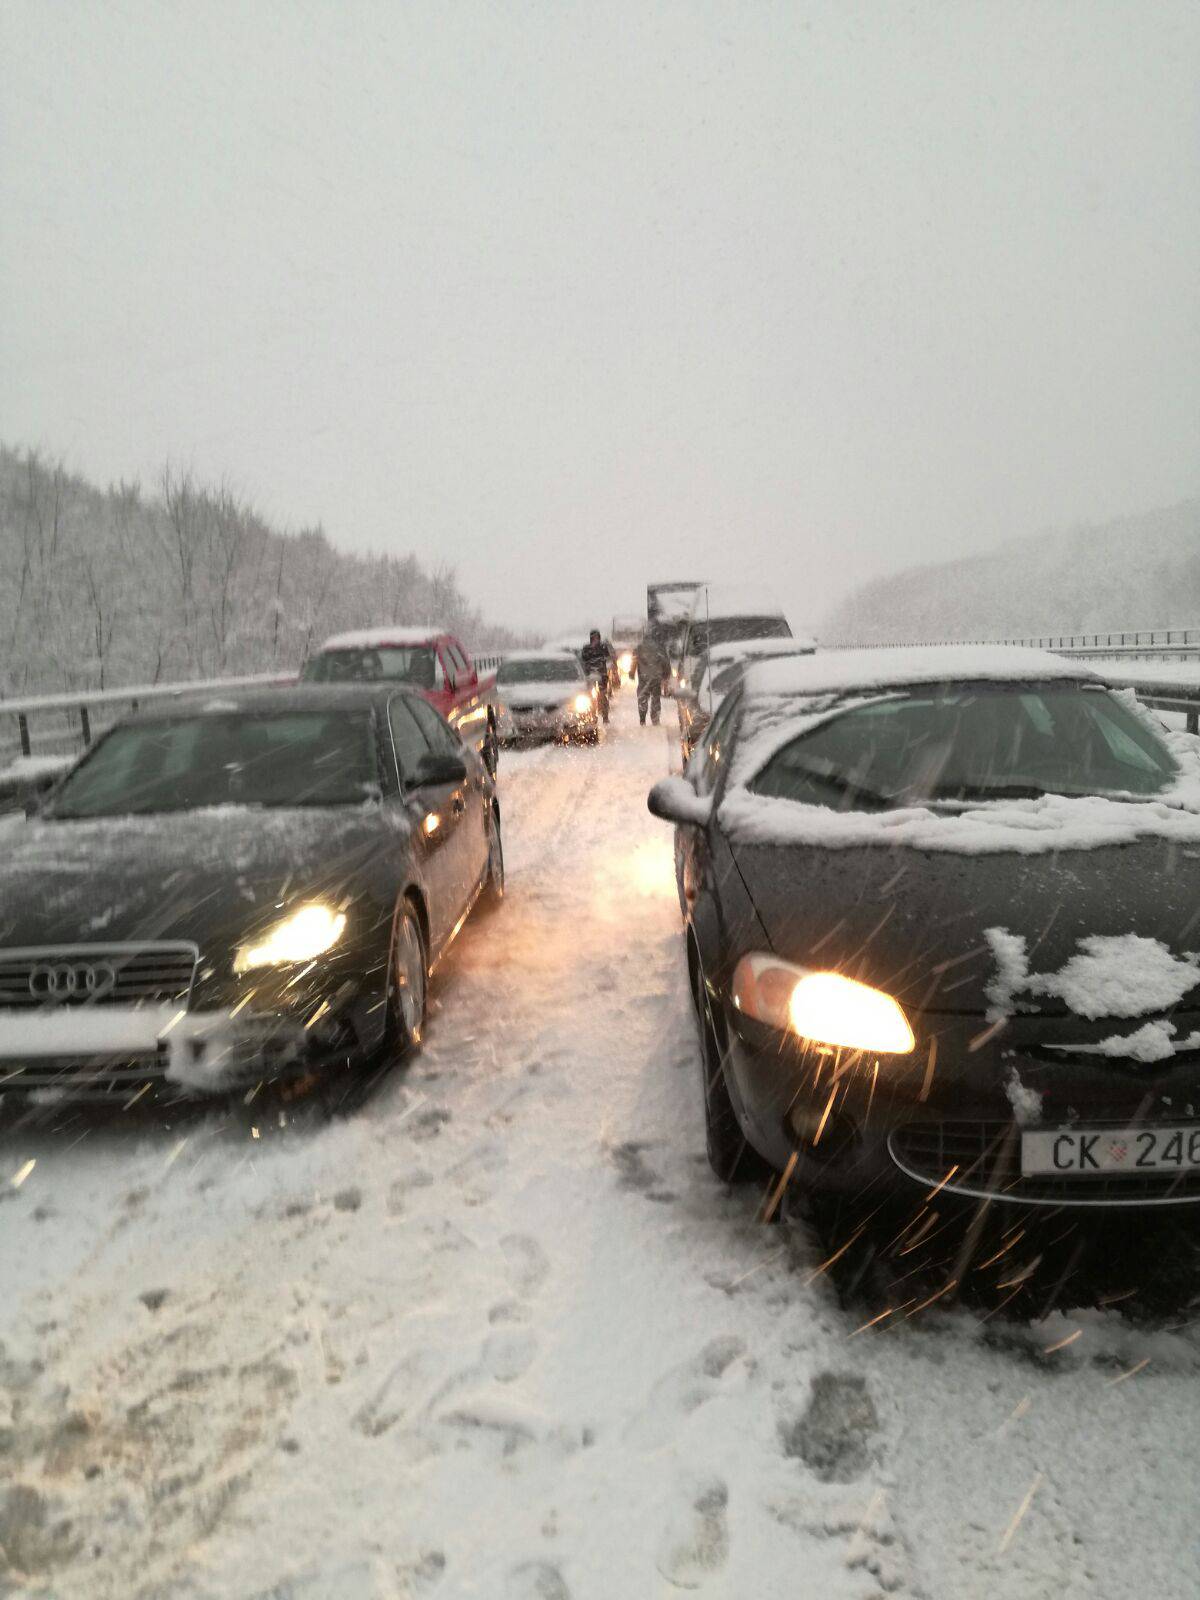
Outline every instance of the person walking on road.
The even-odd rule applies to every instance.
[[[581,660],[585,673],[597,683],[599,708],[604,725],[609,723],[609,664],[612,653],[611,646],[603,640],[599,630],[592,628],[588,644],[581,650]]]
[[[660,723],[662,685],[671,667],[666,649],[655,631],[649,629],[640,641],[636,652],[635,665],[638,686],[637,699],[640,725],[645,725],[648,709],[653,726]]]

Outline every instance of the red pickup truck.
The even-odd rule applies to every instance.
[[[496,731],[495,673],[481,677],[467,651],[455,637],[430,626],[378,627],[332,636],[306,662],[301,673],[301,681],[328,683],[358,681],[394,682],[416,690],[454,727],[465,741],[476,746],[493,775],[497,766],[499,744]]]

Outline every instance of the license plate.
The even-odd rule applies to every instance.
[[[1023,1132],[1021,1144],[1022,1174],[1029,1176],[1061,1175],[1085,1178],[1089,1176],[1137,1175],[1152,1172],[1200,1170],[1200,1125],[1194,1124],[1145,1128],[1044,1130]]]

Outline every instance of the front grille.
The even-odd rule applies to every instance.
[[[1085,1177],[1023,1176],[1020,1169],[1020,1130],[1016,1123],[995,1121],[907,1123],[893,1130],[888,1138],[889,1153],[898,1167],[917,1181],[955,1193],[1040,1204],[1094,1204],[1098,1205],[1164,1203],[1200,1200],[1200,1173],[1192,1172]],[[1104,1126],[1088,1122],[1088,1128]]]
[[[0,950],[0,1008],[150,1003],[188,1003],[198,958],[197,946],[184,943],[143,943],[112,945],[82,945]]]
[[[167,1056],[165,1048],[151,1055],[120,1055],[83,1061],[70,1057],[47,1057],[7,1069],[0,1063],[0,1099],[7,1093],[47,1092],[64,1094],[74,1101],[122,1104],[166,1082]]]

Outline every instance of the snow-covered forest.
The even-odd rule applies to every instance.
[[[1176,506],[1063,532],[1043,533],[1014,541],[986,554],[937,564],[910,567],[864,584],[834,611],[819,632],[823,642],[886,642],[1038,636],[1043,634],[1195,625],[1200,618],[1200,500],[1191,499]]]
[[[462,593],[451,568],[428,570],[412,555],[355,554],[335,548],[319,525],[288,532],[273,526],[238,493],[167,464],[151,486],[123,482],[101,489],[45,456],[0,445],[0,695],[290,669],[300,664],[313,641],[344,627],[374,623],[430,621],[451,628],[476,650],[511,642],[506,631],[488,623]]]

